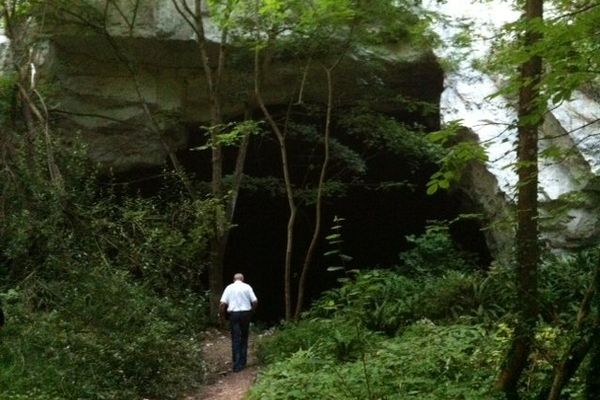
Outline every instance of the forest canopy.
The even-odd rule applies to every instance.
[[[443,1],[381,0],[51,0],[1,0],[3,37],[0,83],[0,305],[4,319],[0,332],[0,396],[4,399],[180,399],[207,384],[205,333],[216,327],[219,296],[233,272],[244,272],[260,298],[255,326],[277,325],[256,341],[261,373],[248,395],[250,399],[563,399],[598,399],[600,395],[600,262],[595,219],[598,209],[594,158],[580,151],[582,141],[593,150],[597,143],[598,85],[600,6],[594,1],[527,0],[505,3],[519,15],[483,40],[491,51],[468,67],[479,74],[469,85],[492,81],[496,89],[483,101],[464,108],[472,116],[501,97],[512,114],[512,121],[482,121],[515,135],[508,139],[515,182],[511,192],[505,192],[493,174],[495,160],[469,119],[447,121],[443,103],[466,60],[441,58],[440,47],[455,46],[459,57],[476,51],[477,25],[439,12]],[[555,196],[541,184],[549,165],[573,180],[563,186],[573,189]],[[579,127],[565,126],[561,111],[574,106]],[[446,38],[439,26],[451,26],[455,35]],[[584,227],[582,236],[575,235],[573,226]]]

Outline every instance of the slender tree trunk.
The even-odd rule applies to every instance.
[[[219,134],[223,121],[221,113],[221,102],[218,84],[222,70],[217,70],[215,75],[212,69],[207,47],[202,14],[202,0],[195,0],[195,17],[198,49],[199,48],[209,96],[211,150],[211,167],[212,171],[211,184],[212,195],[217,201],[215,221],[215,236],[211,242],[210,257],[209,280],[210,304],[210,315],[213,320],[217,319],[219,307],[219,297],[224,285],[223,269],[226,244],[227,221],[220,215],[223,211],[221,207],[225,208],[223,182],[223,162],[222,147],[219,141]]]
[[[296,308],[294,318],[299,317],[303,307],[306,284],[308,274],[314,255],[314,254],[320,235],[322,223],[322,212],[323,194],[326,176],[330,158],[330,144],[331,124],[333,104],[333,95],[332,72],[337,63],[331,68],[324,68],[327,80],[327,94],[328,92],[324,139],[324,159],[321,168],[317,191],[317,197],[315,207],[315,223],[312,237],[304,259],[302,270],[298,284]]]
[[[41,129],[44,136],[45,146],[46,162],[51,181],[60,194],[64,194],[65,189],[63,176],[57,163],[56,164],[54,145],[51,135],[49,123],[49,113],[44,99],[36,88],[35,74],[32,68],[33,43],[25,42],[33,37],[34,41],[39,33],[31,30],[30,22],[26,20],[21,27],[17,28],[19,38],[17,41],[20,48],[13,53],[20,54],[22,58],[18,60],[20,65],[17,65],[18,71],[17,75],[19,80],[17,84],[22,101],[25,106],[25,110],[24,114],[27,122],[29,132],[28,139],[30,147],[38,134],[33,130]],[[16,6],[17,2],[13,0],[13,18],[17,11]],[[32,115],[36,118],[38,122],[32,129]],[[43,22],[40,23],[39,31],[41,32],[43,28]],[[6,19],[7,23],[11,19],[7,17]],[[46,10],[46,6],[44,6],[43,14]]]
[[[575,327],[576,336],[563,356],[561,362],[556,366],[550,383],[547,388],[543,389],[538,396],[538,400],[558,400],[564,388],[575,374],[592,347],[600,338],[600,326],[598,322],[598,308],[592,306],[593,300],[598,298],[598,289],[600,286],[600,265],[596,265],[596,270],[592,282],[585,295],[580,306]]]
[[[179,13],[195,32],[197,46],[200,53],[201,63],[207,86],[207,92],[209,100],[211,153],[211,191],[218,204],[215,210],[215,236],[211,242],[209,274],[210,314],[213,319],[217,317],[219,305],[219,296],[223,288],[223,282],[224,258],[229,236],[229,228],[232,222],[238,195],[241,184],[249,137],[243,138],[239,151],[234,172],[234,181],[229,198],[225,196],[223,162],[223,149],[219,139],[223,123],[221,91],[221,82],[225,68],[227,57],[228,27],[222,28],[218,54],[216,62],[216,68],[213,67],[207,47],[208,46],[203,19],[203,0],[194,0],[194,9],[190,8],[185,0],[172,0],[173,4]],[[229,18],[233,8],[225,9],[225,19]],[[233,2],[231,7],[236,6]]]
[[[519,321],[516,327],[512,343],[497,383],[498,387],[505,392],[507,399],[518,399],[518,382],[523,371],[527,366],[538,315],[537,274],[539,260],[537,188],[538,184],[538,130],[542,120],[539,104],[539,87],[542,71],[542,58],[535,54],[521,66],[521,87],[519,95],[518,158],[518,174],[517,235],[516,239],[518,276],[517,290]],[[524,40],[524,47],[531,48],[541,40],[541,34],[531,26],[531,21],[543,19],[543,0],[526,0],[524,19],[527,24]]]
[[[261,79],[262,73],[260,59],[260,50],[258,45],[255,50],[254,71],[255,93],[256,99],[260,108],[268,122],[278,141],[279,145],[285,189],[289,209],[289,213],[286,234],[286,246],[284,266],[284,286],[285,316],[286,320],[290,320],[293,316],[292,311],[292,295],[291,286],[292,264],[294,241],[294,231],[296,218],[298,208],[294,196],[293,185],[291,180],[285,133],[279,126],[266,106],[263,99],[261,89]]]
[[[600,334],[596,334],[594,338],[594,342],[590,351],[591,355],[589,362],[589,367],[586,378],[585,397],[586,400],[595,400],[600,399]]]
[[[233,221],[240,189],[244,174],[243,173],[249,145],[250,141],[250,134],[246,134],[243,138],[238,151],[234,173],[232,187],[229,196],[229,200],[227,204],[227,220],[232,222]],[[249,120],[249,112],[247,110],[245,120]]]
[[[600,265],[598,265],[595,279],[596,293],[593,303],[593,308],[595,313],[594,320],[594,334],[591,340],[591,344],[589,364],[587,373],[585,390],[586,400],[594,400],[600,398]]]
[[[24,120],[27,131],[24,137],[28,168],[34,174],[36,155],[35,144],[40,126],[44,121],[34,114],[34,110],[31,108],[36,106],[32,101],[31,71],[30,67],[31,61],[31,43],[27,43],[28,37],[31,32],[28,32],[28,24],[19,19],[16,8],[17,4],[15,0],[9,1],[4,0],[0,2],[0,9],[4,25],[5,33],[9,40],[8,47],[13,69],[16,79],[16,103],[19,104],[21,111],[21,116]]]

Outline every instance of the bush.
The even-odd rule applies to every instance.
[[[401,336],[374,344],[365,350],[362,356],[350,361],[342,363],[322,356],[318,351],[308,349],[295,352],[287,361],[274,363],[260,375],[258,382],[251,390],[250,399],[291,399],[298,400],[318,398],[323,399],[487,399],[501,398],[492,389],[497,364],[492,354],[495,344],[493,335],[489,335],[482,327],[461,325],[438,326],[426,321],[409,327]]]
[[[286,323],[279,329],[275,335],[264,337],[258,342],[257,351],[260,361],[264,363],[272,363],[284,360],[295,353],[301,351],[309,351],[322,357],[329,358],[339,361],[345,361],[357,358],[370,344],[381,340],[380,336],[375,333],[367,331],[360,325],[351,320],[335,319],[306,319],[299,322]]]
[[[115,193],[103,186],[92,168],[85,164],[85,149],[76,145],[68,149],[59,147],[53,148],[65,181],[64,189],[59,189],[46,176],[44,141],[39,141],[34,159],[28,159],[18,146],[9,155],[1,183],[4,196],[0,200],[0,266],[0,292],[7,317],[6,327],[0,333],[0,385],[3,399],[107,399],[174,398],[201,382],[202,365],[197,335],[205,326],[206,300],[199,293],[201,268],[208,257],[207,245],[211,238],[214,202],[209,200],[189,200],[178,189],[148,198]],[[178,178],[166,175],[166,180]]]
[[[407,241],[415,247],[400,254],[401,265],[399,266],[401,272],[412,276],[429,275],[440,275],[450,270],[467,272],[475,270],[476,266],[476,256],[472,254],[457,249],[451,237],[447,226],[442,224],[438,224],[428,226],[425,233],[419,236],[411,235],[407,236]]]
[[[442,276],[428,276],[418,280],[401,275],[394,271],[378,270],[357,273],[354,280],[348,282],[340,288],[326,292],[306,315],[316,317],[332,317],[336,316],[340,319],[353,320],[365,325],[368,329],[390,335],[396,334],[399,330],[420,319],[425,318],[437,321],[452,319],[460,314],[474,313],[480,306],[475,290],[483,278],[477,273],[470,274],[452,271]]]
[[[558,255],[548,254],[543,257],[538,274],[539,297],[541,314],[544,320],[554,324],[558,323],[561,328],[572,326],[582,299],[591,282],[594,269],[598,262],[598,252],[591,250],[587,250],[574,254],[564,254]],[[476,295],[477,301],[488,319],[495,320],[503,316],[510,316],[516,301],[516,267],[512,265],[493,265],[483,279],[476,288]]]
[[[598,264],[598,252],[590,250],[571,255],[546,256],[540,268],[539,279],[541,305],[540,309],[546,321],[559,321],[564,325],[571,325],[575,319],[579,305],[592,281],[593,272]]]
[[[112,271],[102,267],[86,267],[90,269],[74,271],[66,283],[51,282],[46,290],[61,292],[60,301],[48,312],[32,311],[25,292],[9,291],[3,295],[8,322],[4,330],[0,332],[0,384],[6,397],[24,395],[32,399],[58,398],[63,399],[93,399],[104,398],[137,399],[144,397],[175,398],[182,390],[197,386],[202,369],[197,332],[205,326],[202,318],[192,319],[205,309],[205,300],[189,295],[184,304],[178,304],[166,298],[158,298],[142,286],[132,282],[126,273]]]

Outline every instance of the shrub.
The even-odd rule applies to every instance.
[[[400,254],[400,271],[413,276],[426,275],[440,275],[450,270],[467,272],[475,270],[476,264],[476,256],[472,254],[457,249],[451,237],[447,226],[442,224],[429,225],[424,234],[419,236],[411,235],[407,236],[407,241],[415,247]]]
[[[32,311],[25,292],[9,291],[3,295],[8,324],[0,334],[0,384],[6,397],[27,395],[30,399],[62,398],[96,399],[102,398],[137,399],[143,397],[175,398],[178,393],[197,384],[202,371],[200,348],[196,334],[204,325],[202,318],[195,321],[190,318],[205,308],[205,301],[190,295],[185,304],[177,304],[165,298],[158,298],[142,286],[131,281],[126,273],[109,270],[103,267],[87,267],[74,271],[67,281],[46,283],[49,291],[60,291],[59,301],[48,312]]]
[[[440,327],[425,321],[407,329],[402,336],[377,343],[366,349],[362,356],[347,362],[334,361],[311,349],[297,351],[287,361],[274,363],[260,375],[258,382],[251,390],[250,399],[290,399],[299,400],[316,398],[325,399],[487,399],[501,398],[492,391],[494,375],[497,365],[491,353],[495,345],[493,338],[480,326],[453,325]]]
[[[274,335],[263,338],[258,343],[258,359],[264,363],[272,363],[284,360],[293,354],[300,351],[309,351],[322,357],[342,361],[355,359],[372,343],[382,340],[377,334],[367,331],[359,324],[352,320],[336,319],[331,320],[314,318],[295,322],[285,323]]]
[[[317,317],[336,317],[358,321],[371,330],[393,335],[400,329],[422,318],[437,320],[451,319],[462,313],[466,314],[473,313],[480,305],[476,296],[476,289],[481,280],[481,275],[474,273],[470,274],[452,271],[442,276],[429,276],[419,279],[410,278],[393,271],[378,270],[357,273],[354,280],[348,282],[340,288],[326,292],[306,315]]]
[[[209,200],[189,200],[178,190],[148,198],[115,194],[102,186],[93,169],[85,163],[85,149],[77,144],[70,148],[54,147],[55,154],[64,178],[64,190],[58,189],[46,176],[44,141],[38,143],[36,158],[28,159],[18,146],[6,157],[7,167],[2,169],[0,220],[0,291],[8,323],[0,333],[0,385],[3,399],[107,399],[174,398],[201,381],[202,366],[197,335],[205,326],[206,301],[197,292],[210,238],[214,202]]]
[[[577,310],[586,290],[592,282],[593,272],[598,264],[598,252],[590,250],[570,255],[550,255],[545,258],[540,268],[539,279],[541,305],[540,309],[547,321],[561,321],[563,325],[567,324],[571,325],[576,316]]]
[[[590,250],[574,254],[563,254],[559,255],[547,254],[542,259],[538,275],[540,311],[545,321],[558,324],[562,327],[572,326],[584,294],[591,282],[594,268],[597,264],[597,252]],[[516,301],[516,267],[512,265],[493,265],[483,279],[476,288],[476,298],[484,313],[492,320],[496,320],[502,316],[508,316],[511,312]]]

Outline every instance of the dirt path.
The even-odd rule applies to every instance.
[[[186,400],[240,400],[244,399],[247,392],[250,387],[255,380],[258,370],[254,349],[254,334],[250,334],[248,353],[248,365],[243,371],[236,373],[231,372],[232,368],[231,361],[231,344],[229,332],[212,329],[205,332],[203,343],[203,353],[207,368],[206,374],[207,384],[197,395],[186,397]]]

